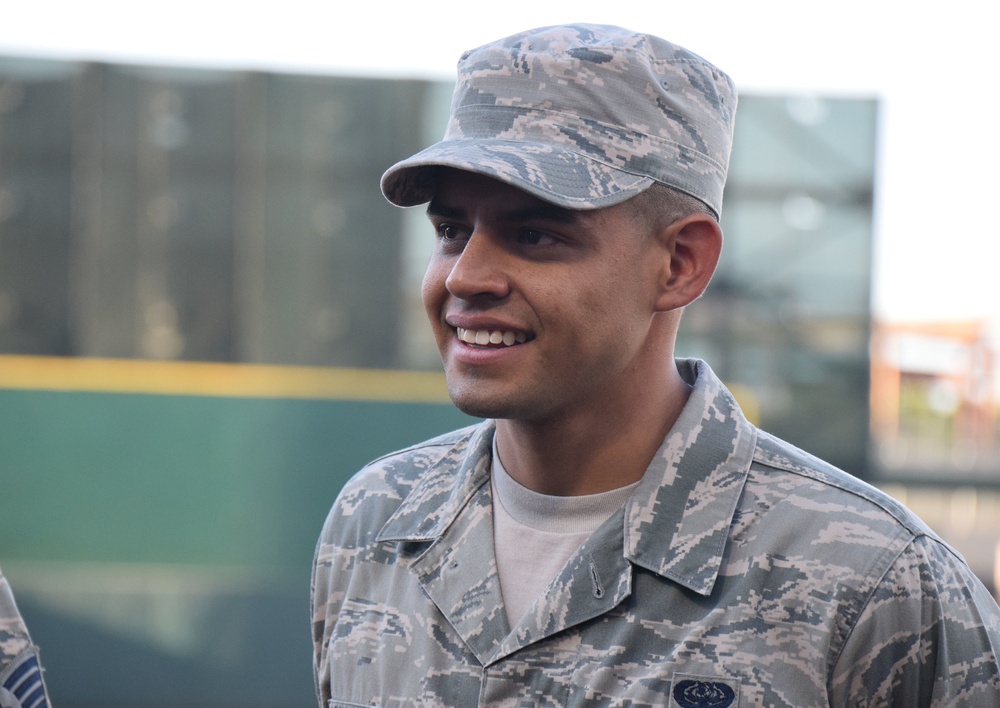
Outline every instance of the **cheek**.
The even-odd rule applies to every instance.
[[[440,262],[433,259],[428,264],[421,284],[421,296],[426,311],[433,321],[437,319],[439,310],[442,305],[446,293],[445,282],[447,275],[447,271]]]
[[[612,351],[631,350],[644,338],[651,322],[652,312],[648,302],[649,296],[642,284],[642,274],[634,270],[616,270],[609,273],[601,273],[592,287],[579,291],[577,298],[581,334],[592,343],[584,346],[599,346]]]
[[[617,293],[610,293],[605,289],[587,287],[561,293],[559,297],[552,300],[557,303],[548,308],[550,323],[557,323],[562,346],[573,356],[583,359],[607,356],[606,351],[617,349],[622,318],[627,314],[623,310],[624,304]]]
[[[635,272],[612,270],[599,272],[587,281],[587,286],[579,289],[576,295],[577,309],[596,327],[605,328],[609,320],[617,320],[628,317],[640,307],[640,298],[636,288],[639,277]]]

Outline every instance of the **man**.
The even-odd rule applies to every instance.
[[[384,195],[400,207],[425,203],[437,239],[423,284],[423,299],[441,353],[451,396],[460,409],[488,421],[380,458],[345,485],[321,534],[313,576],[315,668],[320,705],[715,706],[1000,706],[1000,611],[959,556],[905,509],[862,482],[753,427],[705,362],[673,360],[681,310],[702,294],[716,266],[722,239],[718,221],[737,101],[730,78],[698,56],[655,37],[604,26],[568,26],[525,32],[464,54],[445,140],[392,167],[382,178]]]
[[[46,708],[49,703],[36,648],[32,644],[30,637],[16,605],[11,589],[4,575],[0,571],[0,708]]]

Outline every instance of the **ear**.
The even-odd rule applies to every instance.
[[[717,221],[712,216],[702,213],[694,213],[672,223],[659,234],[664,255],[656,305],[659,311],[669,311],[684,307],[702,295],[715,271],[721,253],[722,243],[722,231]]]

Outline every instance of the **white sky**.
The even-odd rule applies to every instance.
[[[893,320],[948,320],[988,318],[1000,323],[1000,229],[998,225],[1000,149],[996,89],[1000,59],[995,32],[998,21],[988,2],[968,0],[937,3],[842,0],[836,3],[777,0],[662,0],[656,4],[609,0],[546,0],[524,3],[283,0],[257,3],[226,0],[143,2],[21,0],[4,8],[0,29],[0,54],[314,72],[452,79],[457,56],[466,49],[530,27],[569,22],[609,23],[657,34],[683,45],[722,67],[743,91],[798,92],[873,97],[883,100],[877,191],[874,304],[876,315]]]

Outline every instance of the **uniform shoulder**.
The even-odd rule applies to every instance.
[[[900,532],[911,537],[926,536],[943,543],[939,537],[913,512],[881,490],[793,445],[763,431],[759,431],[754,459],[754,468],[760,481],[781,484],[785,489],[789,483],[799,486],[795,494],[807,496],[815,502],[823,504],[825,509],[832,511],[840,507],[846,512],[863,515],[873,520],[880,520],[887,524],[898,526]],[[787,476],[785,482],[779,482],[774,476],[783,473]]]
[[[413,445],[387,453],[373,460],[364,469],[387,463],[397,459],[405,459],[424,454],[434,454],[451,449],[457,446],[463,447],[468,441],[481,424],[477,423],[472,425],[445,433]]]
[[[441,435],[414,445],[383,455],[368,464],[347,481],[337,496],[324,527],[324,538],[334,529],[346,530],[359,523],[369,530],[377,530],[395,511],[430,470],[458,469],[468,447],[469,441],[478,427],[474,425]]]
[[[358,485],[369,487],[388,481],[395,485],[412,486],[420,477],[421,472],[450,457],[460,459],[479,424],[449,432],[404,448],[384,454],[365,465],[345,486],[345,490]]]

